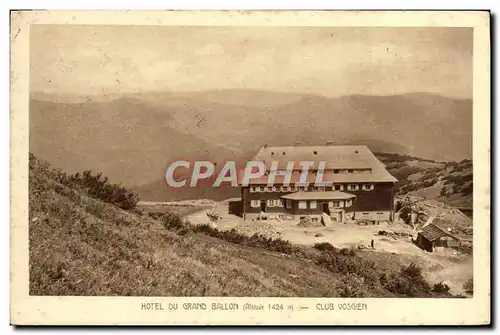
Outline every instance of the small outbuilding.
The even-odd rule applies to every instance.
[[[429,252],[440,252],[447,248],[457,246],[460,244],[460,239],[446,231],[434,224],[428,224],[421,229],[418,233],[415,243],[420,248]]]

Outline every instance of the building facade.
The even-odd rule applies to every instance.
[[[396,180],[366,146],[338,146],[328,144],[324,146],[262,147],[252,160],[263,162],[266,167],[266,172],[262,177],[251,179],[249,184],[241,188],[242,210],[244,219],[253,219],[259,217],[279,217],[283,219],[299,220],[309,215],[313,221],[320,220],[325,214],[329,216],[332,222],[343,222],[347,219],[379,221],[392,221],[394,213],[394,184]],[[305,184],[300,183],[302,167],[299,162],[312,162]],[[321,181],[326,182],[329,186],[316,186],[321,162],[323,162]],[[288,181],[285,176],[290,162],[294,163]],[[274,180],[270,183],[271,174]]]

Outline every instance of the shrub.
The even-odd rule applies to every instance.
[[[340,297],[366,297],[368,293],[364,278],[361,277],[355,274],[348,274],[341,277],[340,281],[335,285],[335,289],[337,293],[338,293]]]
[[[139,196],[133,192],[120,185],[114,184],[109,182],[107,177],[103,177],[101,172],[95,175],[94,176],[90,170],[86,170],[81,174],[77,172],[73,175],[69,175],[63,172],[58,172],[56,175],[56,179],[62,184],[69,187],[73,187],[76,186],[82,189],[90,196],[96,199],[99,199],[107,203],[113,204],[125,210],[131,210],[136,208],[136,205],[139,200]]]
[[[421,268],[417,265],[414,263],[409,264],[411,265],[402,268],[401,271],[402,274],[407,276],[411,278],[418,278],[422,277],[421,270]]]
[[[191,231],[197,233],[201,233],[224,240],[231,243],[248,246],[251,247],[267,249],[267,250],[290,254],[297,250],[293,248],[292,244],[289,241],[278,238],[275,239],[256,234],[252,236],[241,234],[234,229],[227,231],[221,231],[208,225],[200,225],[192,227]]]
[[[400,273],[393,273],[388,276],[387,281],[384,287],[391,292],[398,294],[414,297],[416,296],[429,295],[431,290],[428,284],[425,280],[422,274],[421,268],[412,262],[410,265],[401,268]]]
[[[416,292],[412,288],[410,280],[407,277],[399,275],[397,273],[393,273],[388,276],[384,285],[384,288],[393,293],[410,296],[415,296]]]
[[[473,279],[471,278],[464,282],[463,287],[464,291],[469,294],[473,294]]]
[[[352,249],[347,248],[344,248],[340,249],[339,253],[342,255],[349,256],[353,256],[355,255],[355,251]]]
[[[354,274],[362,278],[364,278],[366,285],[377,286],[382,272],[376,268],[374,263],[357,256],[355,254],[352,250],[346,248],[341,251],[337,251],[337,249],[331,250],[323,250],[322,255],[315,257],[315,263],[334,273],[339,273],[344,274],[349,273]]]
[[[318,243],[314,244],[314,248],[320,251],[333,251],[333,252],[337,251],[337,247],[336,249],[334,246],[327,242],[322,242],[324,243]]]
[[[467,255],[472,255],[473,253],[473,247],[470,245],[461,244],[461,245],[451,247],[454,249],[458,251],[459,253]]]
[[[102,213],[104,209],[104,205],[102,202],[93,200],[90,200],[86,206],[86,211],[91,214],[99,218],[102,218]]]
[[[167,229],[172,230],[180,229],[185,228],[185,225],[179,215],[178,215],[174,213],[167,212],[162,214],[162,222]]]
[[[441,282],[437,284],[434,284],[433,291],[437,293],[448,293],[450,289],[450,287],[445,283]]]

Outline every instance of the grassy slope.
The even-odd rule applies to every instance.
[[[160,222],[101,203],[86,196],[80,191],[68,188],[58,183],[52,177],[54,172],[37,162],[33,162],[30,172],[30,289],[31,295],[130,295],[153,296],[319,296],[335,294],[332,290],[337,276],[308,260],[260,249],[249,248],[229,243],[203,235],[193,234],[182,237],[165,229]]]
[[[460,162],[442,162],[395,154],[381,153],[376,153],[377,157],[385,164],[388,171],[398,179],[396,186],[396,192],[399,194],[409,194],[437,200],[452,206],[463,207],[472,207],[472,161],[468,160],[464,160]]]

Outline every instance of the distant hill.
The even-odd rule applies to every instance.
[[[81,171],[83,166],[87,166],[93,171],[105,172],[113,182],[120,182],[127,186],[144,184],[162,178],[168,163],[174,160],[197,157],[214,161],[236,156],[231,150],[178,131],[172,124],[173,120],[169,110],[150,106],[139,100],[130,98],[104,102],[70,103],[55,103],[44,101],[30,100],[30,151],[45,159],[55,166],[70,172]]]
[[[472,160],[463,160],[460,162],[442,162],[402,155],[379,153],[375,155],[383,162],[390,173],[398,179],[396,186],[396,194],[403,195],[411,195],[438,200],[450,206],[472,208],[473,204],[473,181]]]
[[[330,98],[315,95],[238,90],[176,93],[142,93],[119,97],[56,97],[34,94],[30,102],[30,151],[59,167],[72,172],[84,165],[94,171],[102,171],[113,180],[145,190],[144,186],[161,180],[168,162],[180,158],[195,159],[206,158],[212,160],[235,159],[241,161],[251,158],[262,145],[289,145],[298,141],[306,145],[320,145],[330,140],[340,144],[365,144],[375,151],[396,153],[438,160],[462,160],[471,157],[472,100],[459,100],[423,93],[388,96],[367,96],[361,95]]]

